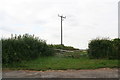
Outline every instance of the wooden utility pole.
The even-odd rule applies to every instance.
[[[59,15],[57,16],[61,18],[61,45],[63,45],[63,31],[62,26],[62,22],[66,17],[67,16],[63,17],[63,15],[61,16]]]

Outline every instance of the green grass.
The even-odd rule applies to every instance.
[[[21,63],[14,63],[14,65],[10,65],[6,67],[5,67],[3,63],[3,69],[9,68],[10,69],[21,70],[19,69],[26,70],[35,70],[39,71],[43,70],[41,71],[48,70],[62,70],[73,69],[77,70],[82,69],[90,69],[105,68],[117,68],[118,66],[118,60],[114,60],[98,59],[89,59],[86,52],[81,52],[77,51],[79,52],[69,52],[61,54],[57,54],[56,56],[50,57],[41,57],[37,59],[29,61],[24,61]]]
[[[9,67],[11,69],[20,69],[35,70],[39,70],[37,71],[42,70],[61,70],[74,69],[78,70],[79,69],[90,69],[105,68],[114,68],[118,66],[118,61],[116,60],[97,60],[93,59],[95,60],[91,59],[93,60],[83,57],[85,58],[72,58],[56,57],[44,57],[40,58],[36,59],[37,60],[23,62],[19,64],[20,63],[17,63],[13,66],[11,68]]]

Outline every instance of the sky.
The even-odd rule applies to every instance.
[[[84,49],[88,48],[88,44],[91,40],[99,37],[100,38],[104,38],[108,37],[112,39],[117,38],[118,36],[118,4],[119,0],[0,0],[0,38],[6,38],[11,36],[11,34],[16,34],[18,35],[27,33],[33,35],[33,34],[41,39],[45,40],[49,44],[60,44],[60,30],[61,32],[60,23],[60,17],[58,17],[58,13],[60,15],[66,16],[66,19],[64,19],[63,24],[63,44],[67,46],[72,46],[76,48],[83,49]]]

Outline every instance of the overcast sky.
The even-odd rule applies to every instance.
[[[60,44],[60,17],[58,17],[58,14],[63,15],[67,17],[63,22],[63,41],[64,45],[68,46],[72,46],[77,48],[81,48],[84,49],[88,47],[88,44],[91,39],[95,39],[97,37],[103,37],[116,38],[118,35],[118,1],[120,0],[1,0],[0,3],[0,37],[10,37],[11,34],[23,34],[27,33],[31,34],[35,34],[35,36],[39,37],[42,39],[46,40],[48,44]]]

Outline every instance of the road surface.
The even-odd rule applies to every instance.
[[[17,70],[19,71],[13,70],[3,70],[2,77],[5,78],[118,78],[118,69],[113,69],[105,68],[101,68],[103,69],[88,70],[55,70],[41,71],[37,71],[23,70]]]

